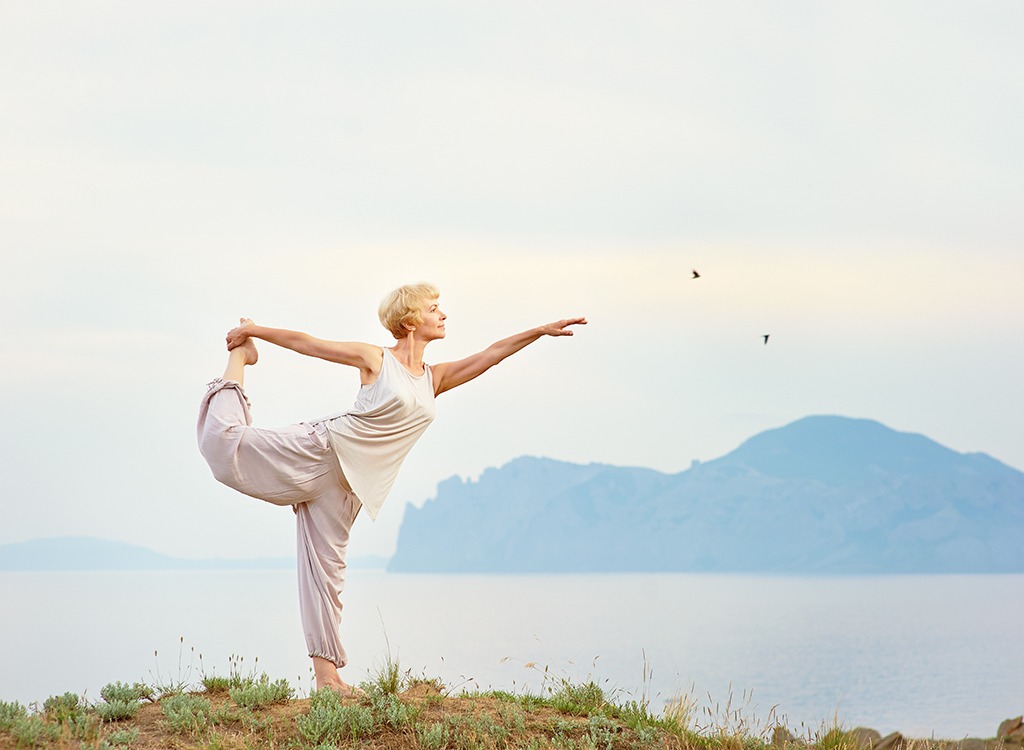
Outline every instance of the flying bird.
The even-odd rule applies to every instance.
[[[695,279],[700,278],[700,275],[696,269],[692,269],[692,279]]]
[[[768,341],[770,334],[764,334],[763,336],[765,346],[768,342]]]

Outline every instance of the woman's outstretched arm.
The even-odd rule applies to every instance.
[[[226,338],[228,351],[232,350],[244,344],[247,339],[252,338],[260,339],[304,355],[355,367],[372,372],[379,372],[382,355],[380,347],[358,342],[339,342],[320,339],[302,332],[256,325],[250,321],[240,325],[228,332]]]
[[[472,380],[503,360],[544,336],[572,336],[574,332],[568,328],[574,325],[584,325],[588,322],[582,316],[558,321],[522,332],[496,342],[484,350],[461,360],[439,364],[432,367],[435,396]]]

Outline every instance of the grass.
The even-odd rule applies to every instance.
[[[594,681],[550,680],[538,693],[497,691],[455,693],[437,679],[413,678],[401,670],[397,661],[389,655],[376,674],[361,685],[366,694],[358,699],[342,698],[330,690],[313,691],[307,699],[298,699],[288,682],[241,672],[241,659],[234,660],[227,679],[205,674],[193,691],[178,678],[155,685],[112,683],[101,690],[102,702],[91,704],[72,692],[49,697],[41,708],[0,701],[0,750],[19,748],[86,748],[100,750],[249,750],[261,747],[288,750],[327,750],[345,748],[412,750],[644,750],[867,750],[855,732],[845,730],[835,722],[802,739],[796,739],[770,715],[764,723],[750,717],[748,696],[701,708],[691,695],[677,697],[660,713],[651,711],[648,699],[617,701]],[[912,740],[905,750],[952,750],[957,743]]]

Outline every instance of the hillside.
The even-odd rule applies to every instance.
[[[388,748],[392,750],[428,750],[517,747],[560,750],[738,750],[1021,750],[1024,728],[1020,716],[1002,721],[993,739],[908,739],[897,731],[885,736],[865,726],[847,730],[836,723],[794,733],[771,712],[767,718],[749,714],[749,706],[710,709],[686,693],[668,698],[662,710],[654,710],[647,699],[614,698],[595,682],[556,681],[541,693],[455,690],[433,679],[403,677],[396,662],[392,666],[362,686],[363,696],[342,698],[327,688],[300,699],[286,680],[271,680],[265,675],[206,676],[197,690],[184,683],[157,686],[138,683],[110,683],[101,690],[102,701],[92,701],[73,693],[56,694],[33,708],[0,700],[0,750],[28,747],[51,748],[130,748],[138,750],[233,748]]]
[[[676,474],[598,464],[580,465],[524,456],[500,468],[486,470],[476,482],[453,478],[439,484],[437,495],[420,508],[408,507],[388,570],[407,572],[752,572],[818,574],[897,573],[1024,573],[1024,474],[983,454],[959,454],[921,435],[897,432],[875,421],[834,416],[813,416],[754,436],[727,455]]]

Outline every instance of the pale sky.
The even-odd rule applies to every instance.
[[[868,418],[1024,469],[1024,251],[1024,3],[1007,2],[505,2],[32,2],[0,5],[0,305],[4,326],[0,388],[3,543],[56,535],[98,535],[185,556],[281,556],[293,553],[292,514],[217,486],[195,447],[195,415],[205,383],[223,371],[223,334],[239,316],[328,338],[390,343],[375,317],[378,299],[398,284],[429,279],[441,288],[449,338],[427,348],[428,362],[460,358],[520,329],[575,314],[591,320],[573,339],[544,339],[478,380],[439,399],[437,420],[415,449],[376,525],[360,517],[349,554],[391,554],[405,504],[422,504],[448,476],[470,477],[522,455],[679,471],[727,453],[753,434],[816,413]],[[258,424],[272,426],[322,416],[351,406],[359,379],[353,371],[266,346],[246,381]]]

